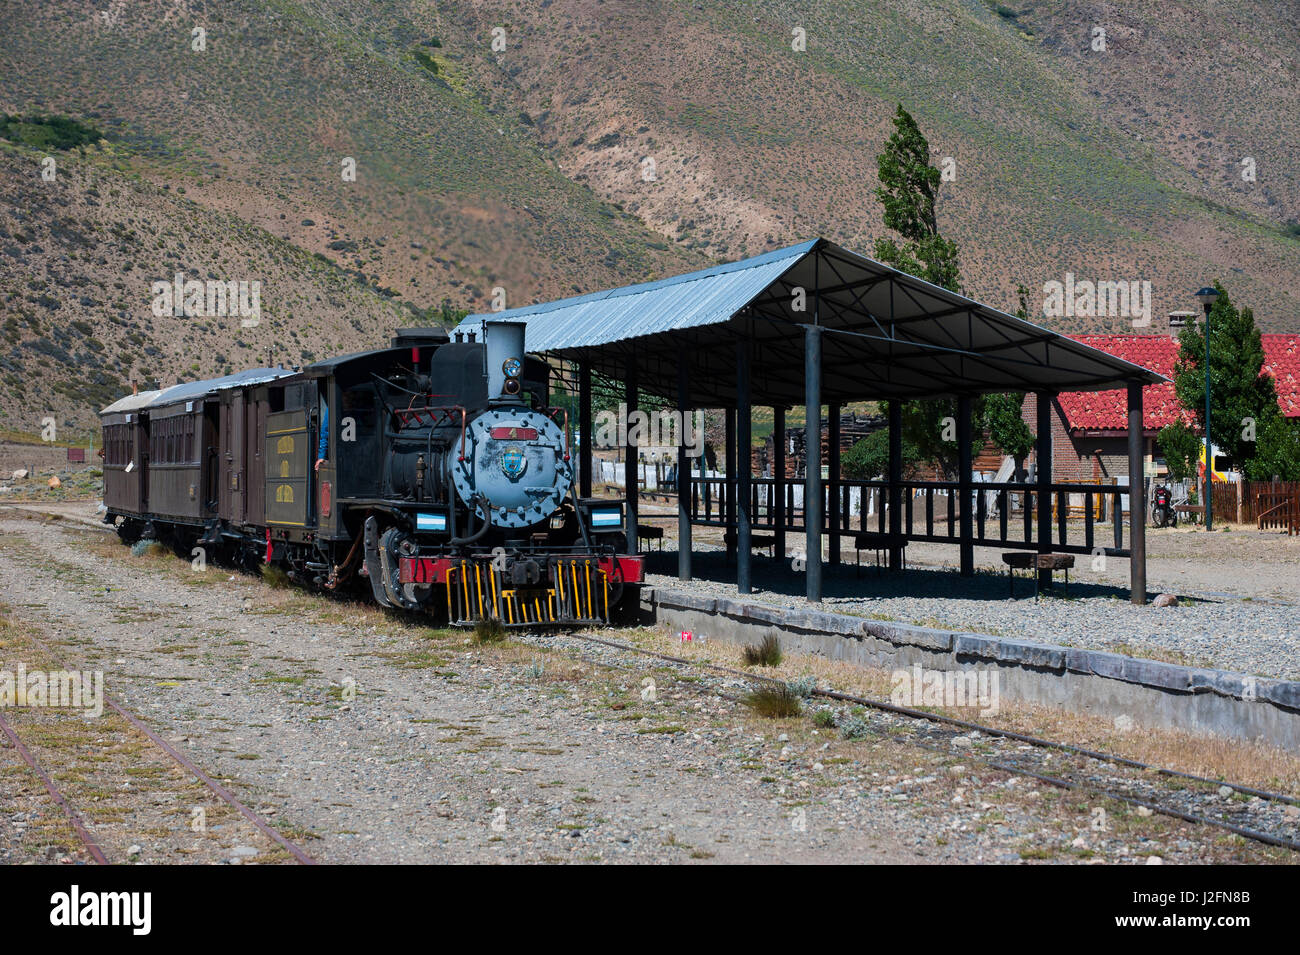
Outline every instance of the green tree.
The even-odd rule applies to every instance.
[[[844,476],[851,479],[866,480],[874,479],[888,474],[889,463],[888,434],[887,429],[879,429],[853,445],[841,455],[841,471]]]
[[[1262,373],[1264,358],[1261,336],[1249,307],[1236,308],[1221,285],[1216,283],[1220,296],[1210,313],[1210,373],[1211,437],[1213,444],[1232,457],[1248,474],[1254,470],[1251,462],[1259,450],[1258,438],[1280,414],[1273,378]],[[1179,355],[1174,374],[1175,393],[1180,403],[1194,414],[1201,434],[1205,428],[1205,335],[1203,322],[1196,322],[1183,330],[1179,337]]]
[[[953,291],[960,291],[956,246],[938,233],[935,204],[941,179],[938,169],[931,165],[929,144],[913,117],[899,103],[894,119],[895,129],[877,159],[880,186],[875,193],[884,208],[883,224],[903,237],[902,243],[890,237],[875,240],[876,259],[897,269]],[[937,461],[945,474],[955,473],[957,461],[956,441],[943,440],[949,429],[943,419],[956,417],[956,402],[951,400],[909,400],[902,403],[904,462]],[[880,447],[873,445],[873,461]],[[887,467],[887,436],[884,440]]]
[[[938,169],[931,165],[929,144],[913,117],[899,103],[894,119],[895,130],[877,158],[880,187],[874,192],[884,207],[883,222],[886,227],[898,233],[905,240],[901,244],[893,238],[880,238],[875,241],[875,257],[881,262],[954,292],[961,292],[957,245],[938,233],[935,205],[941,178]]]
[[[1157,441],[1172,480],[1180,483],[1195,474],[1202,439],[1182,421],[1161,428],[1157,436]]]
[[[1289,421],[1279,413],[1269,418],[1258,430],[1255,454],[1245,463],[1245,476],[1252,480],[1270,480],[1275,477],[1289,481],[1300,481],[1300,422]]]
[[[1035,436],[1022,417],[1024,393],[1000,393],[983,396],[981,419],[984,427],[995,446],[1004,454],[1011,457],[1019,470],[1024,460],[1034,447]]]
[[[937,226],[936,202],[941,181],[940,171],[930,163],[930,147],[914,118],[899,104],[894,117],[894,131],[877,159],[880,186],[875,193],[883,207],[883,223],[903,239],[881,238],[874,243],[877,260],[954,292],[961,292],[957,245],[943,237]],[[960,462],[955,437],[958,406],[954,399],[907,400],[902,403],[903,453],[905,463],[936,461],[945,476],[951,478],[959,471]],[[1034,436],[1021,417],[1023,393],[977,396],[972,407],[972,426],[977,431],[986,431],[996,446],[1019,464],[1033,447]],[[864,446],[854,464],[877,474],[888,466],[887,436],[874,440],[874,435],[858,444]],[[1027,290],[1020,285],[1021,313],[1027,316]],[[977,442],[972,441],[972,459],[978,452]]]

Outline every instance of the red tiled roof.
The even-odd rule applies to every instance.
[[[1263,334],[1262,338],[1265,355],[1264,370],[1274,378],[1280,406],[1285,416],[1289,418],[1300,417],[1300,334]]]
[[[1073,339],[1154,371],[1172,379],[1178,352],[1178,340],[1164,335],[1072,335]],[[1095,392],[1067,392],[1058,396],[1069,430],[1127,430],[1126,394],[1123,389]],[[1263,334],[1262,340],[1265,356],[1264,371],[1274,377],[1280,408],[1287,417],[1300,417],[1300,334]],[[1179,405],[1171,382],[1145,386],[1143,395],[1144,429],[1157,430],[1181,419],[1191,424],[1195,417]]]

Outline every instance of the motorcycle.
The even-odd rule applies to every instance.
[[[1172,494],[1167,486],[1157,486],[1153,491],[1152,522],[1154,527],[1176,527],[1178,518],[1172,503]]]

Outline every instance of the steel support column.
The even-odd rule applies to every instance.
[[[821,434],[820,411],[821,405],[822,329],[816,325],[805,328],[805,444],[806,472],[804,494],[804,506],[806,537],[806,597],[811,602],[822,602],[822,574],[821,543],[822,525]]]
[[[724,440],[725,446],[725,478],[723,483],[724,495],[723,518],[726,559],[729,564],[734,560],[736,552],[736,513],[735,498],[736,476],[736,408],[727,408],[725,412]]]
[[[678,408],[682,420],[677,457],[678,547],[678,576],[680,580],[689,581],[692,575],[691,563],[692,553],[692,530],[690,509],[692,494],[692,470],[693,464],[685,439],[688,425],[689,385],[689,365],[684,361],[678,364]],[[702,454],[704,434],[694,435],[696,442],[695,446]]]
[[[773,431],[773,499],[769,503],[774,525],[774,552],[777,559],[782,562],[786,555],[786,522],[787,518],[785,502],[786,492],[786,446],[785,407],[773,407],[774,424]]]
[[[625,448],[625,486],[627,505],[628,526],[627,531],[629,553],[637,553],[639,549],[638,524],[639,514],[639,450],[633,440],[635,436],[632,428],[628,426]],[[630,422],[632,413],[637,409],[638,395],[638,379],[636,366],[633,362],[627,370],[625,382],[625,399],[626,409]]]
[[[889,532],[896,540],[902,536],[903,500],[902,473],[902,435],[901,400],[890,400],[888,407],[889,449],[889,471],[887,495],[888,523]],[[889,566],[891,570],[901,570],[903,549],[892,545],[889,550]],[[887,503],[882,501],[882,508]]]
[[[828,407],[828,468],[829,492],[828,496],[829,540],[829,563],[837,566],[840,562],[840,539],[842,495],[840,484],[840,405],[831,403]]]
[[[1145,540],[1146,500],[1144,471],[1143,388],[1140,382],[1129,382],[1127,390],[1128,432],[1128,457],[1130,520],[1130,582],[1132,603],[1143,606],[1146,601],[1146,561]]]
[[[1035,454],[1037,474],[1036,529],[1037,553],[1051,553],[1052,513],[1051,486],[1053,466],[1052,433],[1052,407],[1053,395],[1046,392],[1035,392],[1036,414],[1036,437]],[[1052,584],[1052,573],[1050,569],[1039,569],[1037,573],[1039,587],[1050,590]]]
[[[737,434],[736,473],[737,552],[737,588],[739,594],[750,594],[752,590],[751,578],[752,486],[752,429],[750,373],[750,341],[746,336],[736,343]]]
[[[592,496],[592,471],[593,449],[591,372],[590,363],[582,360],[579,367],[579,429],[581,437],[579,453],[579,495],[584,498]]]

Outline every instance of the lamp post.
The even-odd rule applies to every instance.
[[[1203,306],[1205,317],[1204,329],[1205,349],[1204,361],[1205,369],[1205,455],[1206,459],[1205,474],[1205,526],[1207,531],[1212,531],[1212,498],[1213,460],[1210,419],[1210,313],[1220,294],[1214,287],[1204,287],[1195,293],[1195,297]]]

